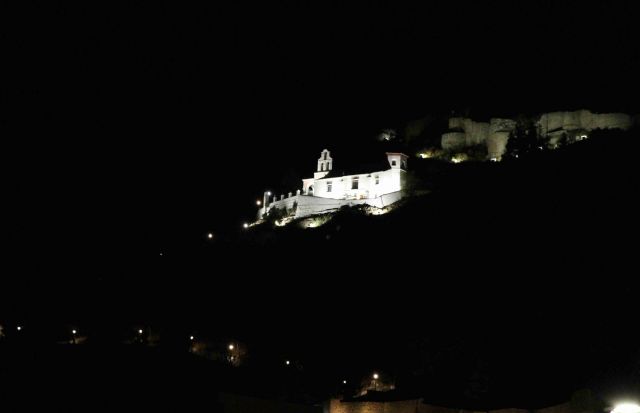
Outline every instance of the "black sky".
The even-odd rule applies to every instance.
[[[637,14],[632,2],[542,2],[492,3],[455,1],[419,3],[367,2],[346,5],[341,2],[190,5],[162,2],[134,5],[74,6],[55,3],[31,3],[8,38],[11,51],[17,51],[11,87],[19,92],[13,105],[20,115],[19,162],[15,180],[29,208],[38,192],[57,200],[61,211],[79,209],[88,216],[93,211],[111,224],[127,226],[140,214],[168,225],[200,231],[242,221],[263,189],[281,179],[290,166],[300,174],[302,165],[313,165],[317,153],[326,146],[368,141],[377,131],[429,114],[469,108],[484,116],[588,107],[594,109],[636,111],[638,48],[635,42]],[[215,179],[221,172],[238,180]],[[223,194],[233,201],[220,203]]]

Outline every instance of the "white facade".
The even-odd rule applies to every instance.
[[[403,178],[407,168],[407,156],[401,153],[386,153],[389,169],[350,175],[338,176],[331,174],[333,170],[333,160],[329,151],[325,149],[321,153],[320,157],[317,162],[317,169],[312,178],[303,179],[302,191],[279,196],[265,193],[263,206],[258,213],[260,218],[272,208],[282,208],[291,209],[296,206],[295,218],[327,212],[338,209],[345,205],[356,205],[365,204],[381,208],[396,202],[402,198]]]

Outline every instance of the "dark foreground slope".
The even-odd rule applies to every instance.
[[[196,359],[185,353],[180,357],[152,349],[133,346],[112,346],[106,347],[87,345],[80,346],[19,343],[13,342],[0,345],[0,356],[2,360],[2,411],[13,412],[42,411],[60,412],[67,411],[115,412],[152,411],[187,411],[206,405],[216,412],[216,390],[220,388],[220,377],[215,370],[208,369]]]
[[[165,345],[157,347],[92,343],[81,345],[23,342],[15,339],[0,343],[0,372],[2,401],[0,407],[3,412],[23,412],[38,411],[61,412],[167,412],[202,411],[212,412],[231,411],[303,411],[316,412],[321,388],[316,387],[303,376],[293,377],[281,368],[256,364],[243,367],[233,367],[225,363],[211,361]]]
[[[637,132],[595,134],[589,140],[560,149],[500,163],[451,164],[414,160],[411,166],[432,191],[383,216],[366,216],[355,210],[343,210],[325,225],[312,229],[254,227],[232,240],[224,240],[176,258],[169,253],[152,265],[119,265],[116,270],[134,276],[79,283],[66,289],[52,276],[56,294],[43,290],[29,296],[23,318],[40,328],[66,320],[76,322],[93,338],[113,326],[148,325],[163,329],[162,350],[131,347],[39,347],[44,339],[33,343],[37,350],[0,349],[3,386],[0,402],[51,407],[50,411],[190,411],[201,405],[216,406],[213,395],[220,389],[243,394],[306,402],[331,394],[345,378],[355,384],[375,370],[393,375],[400,391],[423,396],[436,403],[469,406],[531,406],[563,400],[573,390],[598,381],[617,391],[630,383],[625,377],[637,377],[638,344],[631,334],[637,323],[637,301],[634,286],[638,221]],[[186,338],[194,331],[217,338],[234,338],[248,345],[254,370],[244,377],[196,359],[183,350],[174,353],[165,343]],[[261,363],[282,367],[283,359],[299,360],[305,379],[294,377],[292,391],[281,391],[283,381]]]

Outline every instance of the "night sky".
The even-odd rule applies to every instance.
[[[588,108],[594,110],[638,113],[640,58],[637,5],[632,1],[557,2],[553,1],[485,2],[476,1],[382,2],[275,2],[249,4],[154,2],[142,4],[67,5],[55,2],[23,4],[7,36],[10,74],[5,80],[10,119],[17,127],[5,135],[9,165],[4,202],[8,224],[6,287],[0,291],[9,323],[21,318],[43,327],[74,322],[92,326],[137,322],[189,327],[225,337],[240,336],[274,348],[294,348],[314,363],[354,361],[354,372],[376,359],[390,362],[408,341],[437,330],[476,348],[466,337],[490,336],[493,344],[516,337],[542,346],[535,360],[555,357],[554,347],[538,337],[558,334],[567,346],[561,354],[575,354],[568,362],[578,367],[587,355],[570,351],[571,345],[624,328],[630,309],[612,312],[609,302],[576,284],[562,286],[572,276],[588,277],[584,270],[574,273],[563,266],[558,276],[550,268],[533,274],[510,266],[503,275],[507,281],[486,278],[487,266],[457,272],[442,266],[427,271],[425,278],[386,278],[398,263],[415,271],[419,267],[405,257],[388,256],[384,263],[364,275],[353,261],[337,272],[315,264],[308,251],[289,250],[253,255],[255,251],[232,247],[244,221],[254,218],[256,201],[265,189],[283,190],[282,179],[309,177],[322,148],[353,157],[384,128],[394,128],[426,115],[469,110],[481,117]],[[367,308],[385,290],[410,295],[413,300],[389,299],[390,312]],[[287,275],[278,269],[305,263],[308,270]],[[321,334],[330,328],[342,331],[340,344]],[[583,351],[590,354],[609,345],[602,340]],[[326,309],[333,293],[340,297]]]

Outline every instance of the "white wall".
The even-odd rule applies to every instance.
[[[298,205],[295,217],[298,218],[325,213],[334,212],[344,206],[368,205],[380,208],[388,206],[402,199],[403,195],[402,191],[398,191],[369,199],[354,199],[348,200],[342,199],[322,198],[302,195],[298,197]]]
[[[273,208],[284,208],[291,209],[294,203],[297,203],[295,218],[302,218],[308,216],[332,212],[334,212],[344,206],[368,205],[379,208],[383,208],[392,204],[402,199],[403,195],[403,191],[397,191],[374,198],[368,199],[337,199],[303,195],[295,195],[289,198],[271,204],[267,207],[267,211]],[[259,216],[264,209],[260,209]]]
[[[358,175],[349,175],[340,177],[320,179],[315,181],[314,186],[314,196],[324,198],[343,199],[374,198],[389,193],[395,192],[401,190],[401,176],[406,172],[400,169],[390,169],[390,170]],[[358,177],[358,189],[352,189],[353,177]],[[328,182],[332,183],[331,193],[327,191],[328,187]],[[378,184],[376,184],[376,177],[378,177]]]
[[[303,179],[303,191],[302,189],[303,194],[308,194],[309,188],[310,186],[314,185],[314,184],[315,180],[315,178],[306,178],[308,179]],[[314,192],[316,188],[314,186]]]

